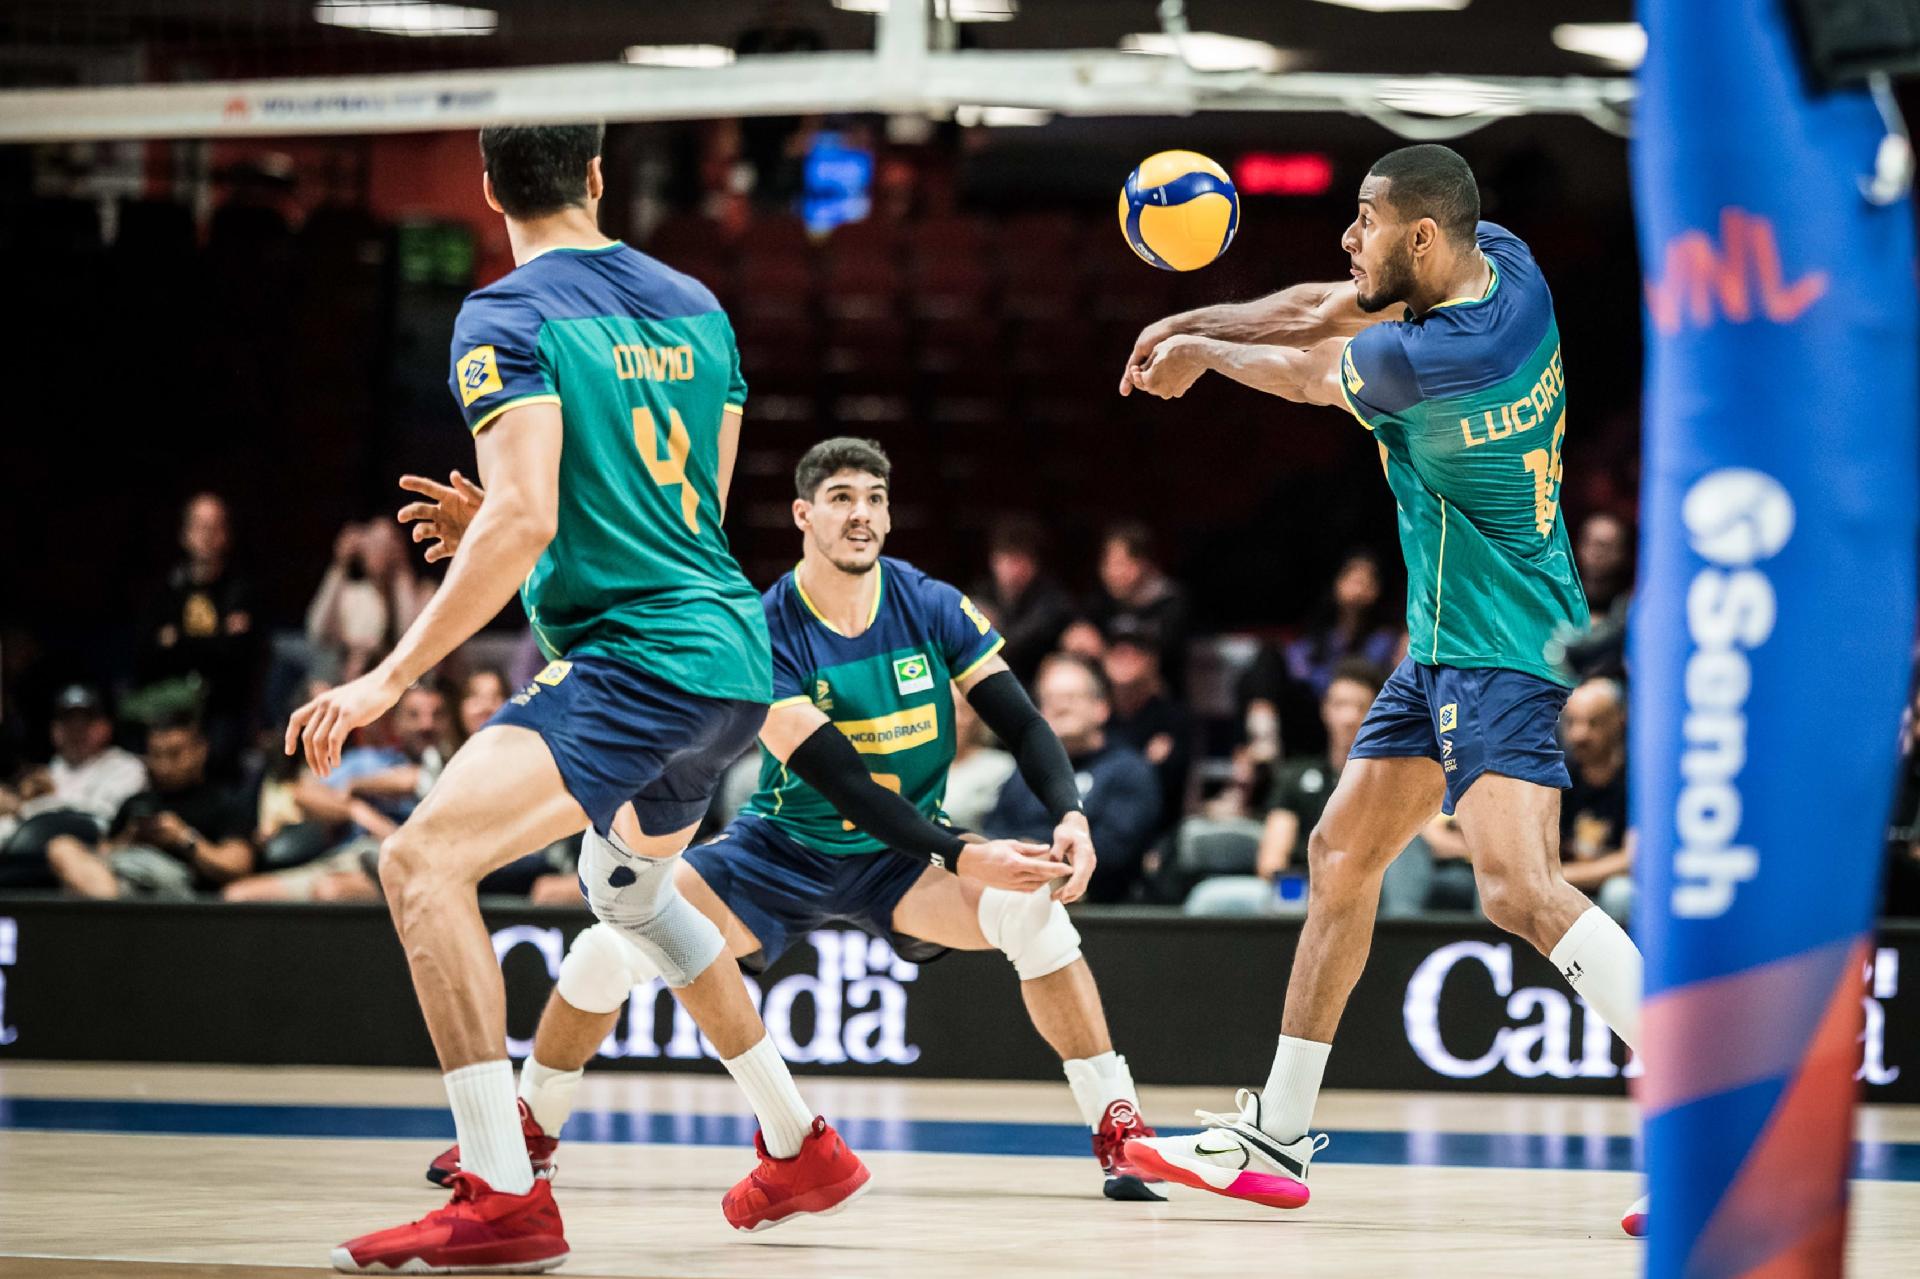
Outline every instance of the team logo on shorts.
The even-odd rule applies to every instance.
[[[571,662],[557,660],[552,662],[535,677],[535,683],[551,687],[559,685],[568,675],[571,669]]]
[[[894,660],[893,667],[898,693],[905,694],[931,690],[933,686],[933,676],[929,660],[921,653]]]
[[[481,396],[501,390],[503,385],[497,370],[495,348],[491,345],[481,345],[472,349],[456,363],[456,374],[463,405],[470,405]]]
[[[1438,720],[1438,732],[1450,732],[1455,730],[1457,725],[1457,703],[1449,703],[1444,705],[1439,709]]]

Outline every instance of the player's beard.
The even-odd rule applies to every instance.
[[[1388,307],[1405,301],[1414,284],[1413,261],[1408,241],[1402,240],[1391,249],[1377,271],[1368,273],[1370,281],[1376,285],[1372,293],[1359,293],[1356,298],[1357,305],[1365,313],[1376,313]]]
[[[878,563],[883,541],[876,533],[871,544],[872,559],[864,561],[845,551],[837,554],[830,548],[827,552],[827,559],[835,569],[851,576],[860,576],[871,572]]]

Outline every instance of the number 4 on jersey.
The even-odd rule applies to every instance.
[[[636,407],[633,412],[635,442],[643,464],[652,480],[660,487],[678,484],[681,489],[681,510],[684,521],[691,532],[698,534],[697,512],[700,498],[685,469],[691,450],[690,435],[677,409],[668,409],[669,429],[666,442],[666,457],[660,458],[657,426],[650,409]]]

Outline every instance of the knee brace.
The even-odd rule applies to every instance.
[[[1047,887],[1024,894],[990,887],[982,892],[979,907],[979,922],[986,939],[1008,957],[1022,981],[1033,980],[1063,969],[1081,957],[1080,937],[1062,904],[1053,900]]]
[[[669,987],[678,989],[690,984],[725,953],[725,942],[717,927],[679,894],[673,878],[679,855],[659,859],[636,854],[622,844],[617,835],[607,839],[590,830],[584,835],[579,870],[593,913],[603,923],[615,929],[653,965]]]
[[[584,1012],[603,1014],[617,1011],[628,999],[631,988],[659,974],[657,969],[624,933],[598,922],[575,938],[561,965],[555,989],[569,1005]]]

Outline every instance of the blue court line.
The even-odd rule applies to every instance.
[[[232,1104],[139,1100],[0,1097],[0,1131],[70,1131],[247,1137],[415,1139],[429,1143],[453,1140],[451,1115],[442,1108],[369,1106]],[[1331,1163],[1521,1169],[1632,1171],[1641,1166],[1636,1138],[1595,1134],[1561,1135],[1340,1130],[1320,1160]],[[1087,1129],[1077,1124],[854,1118],[837,1121],[838,1129],[855,1150],[942,1154],[1025,1156],[1086,1156],[1090,1150]],[[564,1130],[566,1140],[592,1143],[721,1146],[750,1146],[755,1126],[750,1116],[665,1114],[621,1111],[578,1111]],[[1856,1142],[1852,1175],[1869,1180],[1920,1181],[1920,1143]]]

